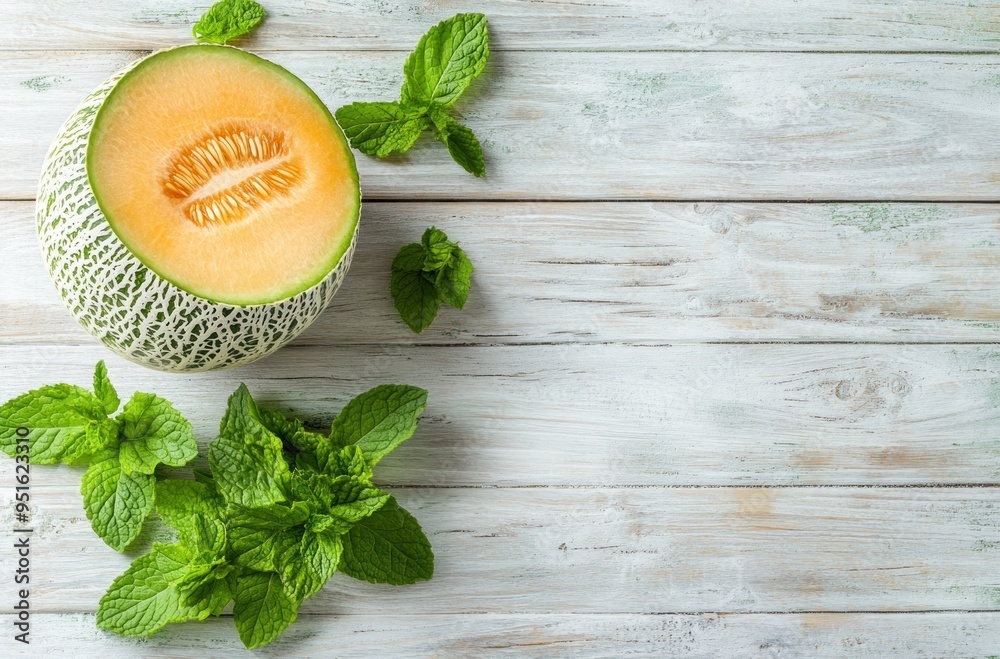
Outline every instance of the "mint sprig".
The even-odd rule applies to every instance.
[[[398,102],[357,102],[339,108],[334,115],[355,149],[378,158],[408,151],[423,131],[433,128],[434,136],[444,143],[455,161],[478,178],[486,175],[482,146],[472,131],[460,123],[448,113],[471,83],[484,72],[489,56],[488,22],[484,14],[466,13],[456,15],[431,28],[420,40],[416,48],[408,57],[404,66],[404,81]]]
[[[100,627],[130,636],[148,636],[169,623],[217,615],[233,600],[233,619],[242,642],[251,650],[274,641],[296,618],[300,603],[317,592],[337,570],[373,583],[410,584],[433,576],[433,555],[429,542],[415,519],[372,482],[372,467],[413,434],[426,404],[426,390],[403,385],[382,385],[350,400],[333,422],[329,436],[307,430],[301,422],[276,411],[259,408],[242,384],[229,400],[218,438],[209,446],[211,472],[199,471],[194,481],[167,480],[156,484],[156,506],[161,519],[177,531],[178,541],[173,545],[156,544],[150,553],[138,558],[112,585],[100,602],[97,619]]]
[[[187,620],[202,620],[211,615],[219,615],[232,599],[235,582],[235,569],[226,558],[227,537],[225,525],[217,514],[203,511],[178,518],[164,515],[179,526],[179,541],[174,544],[155,543],[149,553],[135,560],[127,570],[115,580],[100,601],[97,616],[97,626],[128,636],[148,637],[169,623]],[[189,495],[198,496],[193,490]]]
[[[225,44],[234,39],[247,34],[251,31],[262,21],[266,14],[262,6],[253,0],[222,0],[212,5],[208,10],[193,27],[192,31],[195,39],[201,42],[216,44]]]
[[[0,449],[14,458],[22,432],[26,434],[29,459],[36,464],[90,464],[80,483],[85,511],[95,533],[117,551],[122,551],[135,540],[154,505],[155,470],[158,465],[182,466],[196,456],[197,448],[191,424],[167,401],[152,394],[136,393],[113,419],[109,416],[120,407],[120,400],[102,360],[95,368],[93,393],[81,387],[67,384],[48,385],[20,396],[0,406]]]
[[[390,291],[394,305],[405,323],[414,333],[419,333],[428,327],[436,317],[442,302],[461,310],[467,300],[474,268],[469,258],[457,243],[451,242],[443,231],[430,227],[424,233],[420,243],[412,243],[401,248],[391,265]]]
[[[288,466],[282,458],[282,441],[264,425],[255,403],[246,387],[242,386],[230,397],[226,413],[221,424],[219,437],[209,446],[209,458],[212,472],[220,494],[229,502],[248,507],[265,506],[286,500],[285,494],[290,476]]]

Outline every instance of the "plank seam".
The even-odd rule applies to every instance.
[[[305,343],[286,346],[283,350],[302,350],[322,348],[391,348],[395,349],[414,348],[489,348],[599,346],[616,347],[656,348],[703,346],[747,346],[751,345],[786,346],[835,346],[840,345],[873,346],[925,346],[944,347],[951,346],[1000,347],[1000,342],[987,339],[962,341],[940,340],[914,341],[866,340],[770,340],[749,339],[745,340],[682,340],[666,343],[653,343],[627,340],[617,341],[517,342],[417,343],[370,343],[362,342],[340,343]],[[58,341],[26,340],[22,341],[0,341],[0,348],[20,348],[34,346],[77,348],[95,347],[100,344],[85,342],[75,343]],[[316,376],[298,379],[321,380],[337,379],[331,376],[325,377]],[[948,319],[958,321],[980,322],[979,318]],[[282,380],[289,380],[297,378],[278,378]]]
[[[549,617],[578,616],[583,617],[596,616],[619,617],[646,616],[720,616],[733,617],[737,616],[820,615],[890,615],[896,616],[942,614],[1000,614],[1000,609],[940,609],[894,610],[863,609],[855,610],[826,610],[820,609],[800,610],[789,610],[735,611],[716,610],[698,611],[651,611],[615,612],[579,612],[575,611],[555,613],[551,612],[488,611],[406,613],[393,613],[393,618],[438,616],[443,617],[474,616],[516,616]],[[319,618],[384,618],[381,614],[300,612],[299,617],[309,616]],[[94,610],[53,610],[35,611],[32,615],[66,615],[73,614],[96,615]],[[232,618],[232,612],[219,614],[218,618]],[[0,615],[16,615],[5,613]]]
[[[831,50],[731,49],[609,49],[497,48],[491,46],[491,51],[498,53],[556,53],[633,54],[720,54],[744,55],[761,54],[816,55],[914,55],[939,56],[996,56],[1000,50],[896,50],[890,49],[846,50]],[[154,49],[138,49],[125,47],[79,48],[14,48],[0,47],[0,52],[33,54],[48,53],[148,53],[194,42],[187,41],[167,44]],[[363,54],[392,53],[410,53],[413,47],[371,48],[257,48],[245,43],[244,48],[255,53],[358,53]],[[351,39],[342,36],[335,39]]]
[[[656,484],[625,484],[615,485],[589,484],[526,484],[506,485],[502,484],[452,485],[432,484],[424,485],[379,482],[380,487],[404,490],[468,490],[481,489],[504,490],[524,490],[528,489],[547,490],[749,490],[782,489],[792,490],[821,489],[837,490],[848,489],[914,490],[919,489],[967,489],[971,490],[1000,488],[1000,482],[955,483],[845,484]]]
[[[767,484],[619,484],[615,485],[595,484],[432,484],[395,483],[380,481],[379,487],[395,490],[516,490],[563,491],[582,490],[605,491],[644,490],[831,490],[955,490],[964,489],[972,491],[1000,488],[1000,482],[952,483],[894,483],[828,484],[789,483]],[[72,486],[65,484],[50,485],[39,484],[33,487],[52,491]]]
[[[686,198],[610,197],[577,198],[571,197],[534,198],[526,197],[513,198],[499,197],[422,197],[418,198],[378,197],[366,197],[365,203],[394,204],[466,203],[541,204],[700,204],[777,204],[794,205],[855,204],[860,205],[871,204],[926,205],[1000,205],[1000,197],[993,199],[952,199],[918,198],[882,199],[868,198],[817,198],[795,199],[735,198]],[[0,203],[33,203],[37,201],[36,197],[0,196]]]

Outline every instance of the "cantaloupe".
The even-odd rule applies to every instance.
[[[43,167],[37,206],[38,229],[43,254],[60,295],[79,322],[113,351],[133,361],[164,370],[207,370],[250,362],[276,350],[304,330],[326,307],[349,267],[358,228],[360,193],[356,166],[345,137],[328,109],[302,81],[276,64],[229,46],[193,45],[156,52],[113,76],[89,95],[60,130]]]

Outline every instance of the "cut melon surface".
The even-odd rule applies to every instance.
[[[359,216],[360,198],[357,173],[349,147],[327,108],[305,84],[280,66],[232,47],[196,45],[164,50],[145,59],[119,79],[98,112],[88,141],[86,163],[89,182],[101,211],[122,242],[149,269],[186,292],[212,301],[242,306],[266,304],[293,296],[321,282],[336,266],[351,245]]]
[[[36,204],[39,243],[53,283],[68,310],[84,328],[114,352],[137,363],[165,371],[205,371],[247,364],[270,354],[294,339],[322,314],[348,273],[357,241],[360,194],[354,160],[342,131],[318,97],[301,81],[280,66],[229,46],[184,46],[150,54],[110,76],[82,100],[57,133],[43,163]]]

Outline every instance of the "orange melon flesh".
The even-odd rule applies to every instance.
[[[232,47],[198,45],[177,48],[154,54],[123,76],[100,109],[88,142],[87,165],[90,184],[101,210],[121,240],[147,267],[186,291],[212,301],[240,305],[264,304],[287,298],[321,281],[337,264],[350,245],[358,220],[360,197],[356,167],[344,135],[325,106],[305,84],[282,67]]]

